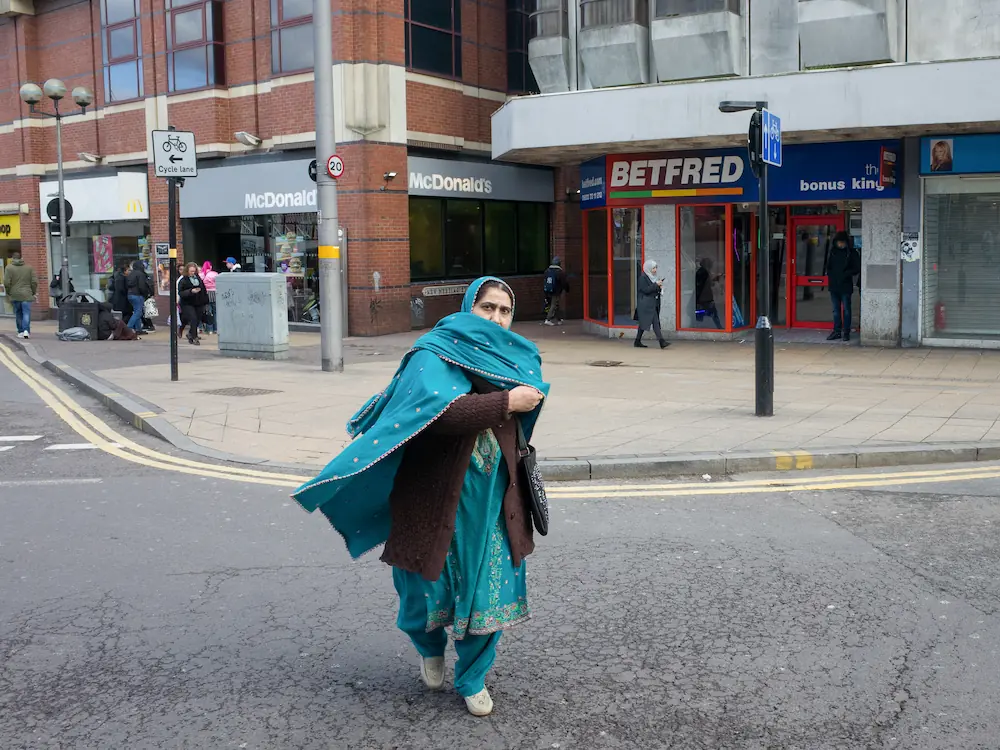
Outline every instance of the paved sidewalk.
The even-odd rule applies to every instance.
[[[629,341],[606,341],[582,335],[578,326],[555,329],[529,324],[518,329],[539,343],[552,392],[534,442],[544,458],[594,458],[758,451],[819,450],[913,444],[1000,442],[1000,352],[930,349],[875,349],[824,343],[777,344],[775,418],[753,417],[753,343],[677,342],[666,351],[634,349]],[[320,372],[318,334],[292,334],[292,358],[284,363],[221,358],[210,336],[197,350],[181,341],[181,382],[170,383],[167,336],[161,331],[140,342],[58,342],[51,323],[38,323],[31,343],[45,356],[87,370],[162,409],[164,418],[198,444],[218,451],[284,463],[322,465],[348,442],[344,422],[370,396],[385,385],[416,333],[346,341],[347,370],[342,376]],[[12,320],[0,320],[0,332],[13,332]]]

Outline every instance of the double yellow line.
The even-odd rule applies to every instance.
[[[193,465],[190,458],[180,458],[149,449],[126,438],[37,374],[21,361],[6,345],[0,344],[0,362],[28,387],[73,430],[85,440],[105,452],[118,458],[151,468],[183,474],[285,488],[296,488],[310,477],[299,476],[255,470],[249,468],[231,467],[208,464],[200,466]]]
[[[858,474],[847,474],[799,478],[776,478],[720,482],[711,484],[704,482],[566,485],[550,485],[548,495],[554,499],[655,498],[750,494],[887,487],[932,483],[945,483],[1000,478],[1000,466],[991,464],[980,467]],[[103,451],[120,459],[151,468],[182,474],[292,489],[307,481],[310,477],[211,464],[193,465],[190,458],[179,458],[147,448],[128,439],[34,372],[4,345],[0,343],[0,362],[26,385],[73,430]]]

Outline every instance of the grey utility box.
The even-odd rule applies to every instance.
[[[216,280],[216,297],[218,344],[220,353],[227,356],[275,360],[288,358],[289,343],[287,287],[285,275],[272,273],[236,273],[220,273]]]

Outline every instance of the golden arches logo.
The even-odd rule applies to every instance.
[[[127,202],[126,207],[126,214],[141,214],[143,211],[143,202],[139,199],[132,199]]]

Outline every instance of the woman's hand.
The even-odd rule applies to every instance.
[[[543,394],[539,391],[533,388],[526,386],[518,386],[510,391],[508,397],[508,409],[510,413],[529,413],[533,411],[544,398]]]

